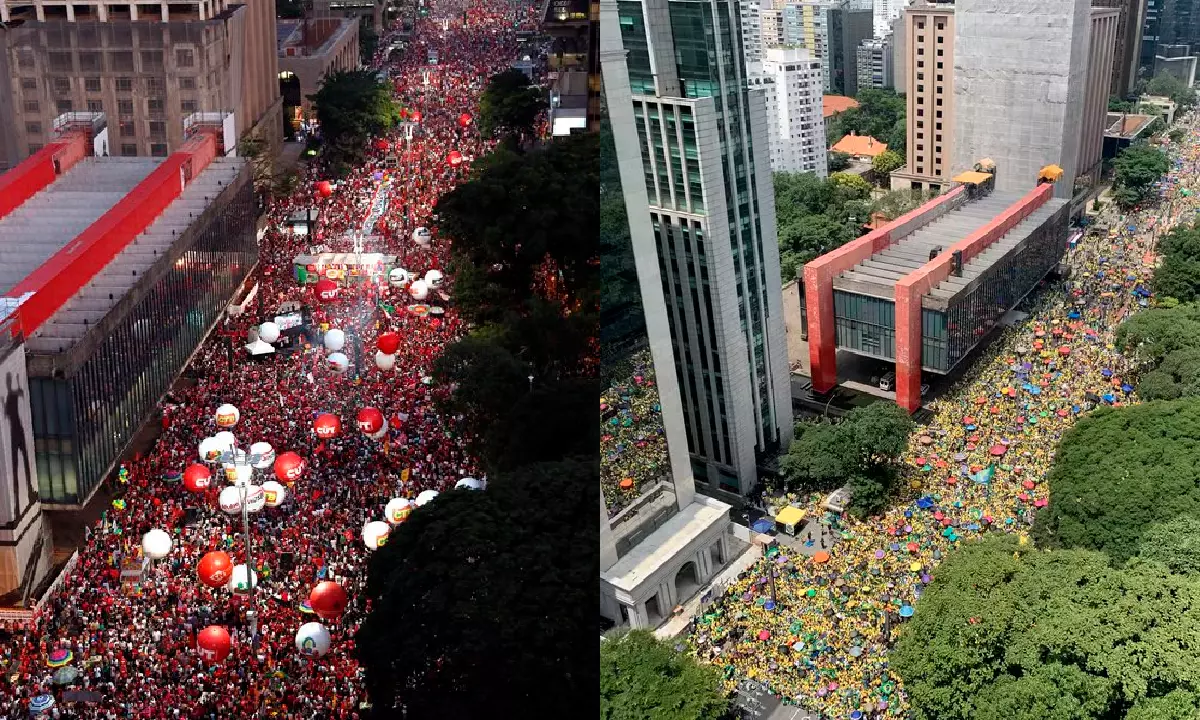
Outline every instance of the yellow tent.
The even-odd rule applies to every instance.
[[[783,526],[784,530],[790,534],[795,535],[797,531],[799,523],[806,517],[806,511],[789,505],[779,512],[775,518],[776,525]]]

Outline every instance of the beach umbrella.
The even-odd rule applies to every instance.
[[[36,715],[44,713],[53,708],[55,704],[55,700],[53,696],[49,694],[39,694],[30,700],[29,708],[32,715]]]
[[[53,651],[48,655],[47,662],[47,666],[51,668],[61,668],[71,663],[74,658],[71,649],[60,648]]]
[[[54,684],[61,686],[69,685],[75,682],[80,677],[80,673],[75,667],[69,666],[59,668],[54,674],[53,679]]]

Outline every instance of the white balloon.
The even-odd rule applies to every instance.
[[[481,480],[473,478],[466,477],[459,480],[455,485],[455,489],[461,489],[482,490],[484,486]]]
[[[344,331],[337,329],[331,329],[324,334],[324,345],[327,350],[331,352],[337,352],[342,350],[346,342],[346,337]]]
[[[427,298],[429,293],[429,285],[423,280],[415,280],[409,285],[408,290],[413,299],[421,301]]]
[[[214,437],[220,444],[223,450],[232,450],[236,445],[236,438],[232,432],[228,431],[222,431],[217,433]]]
[[[431,241],[431,234],[428,228],[424,227],[419,227],[413,231],[413,239],[419,246],[426,247],[430,245]]]
[[[435,490],[425,490],[419,493],[415,501],[416,506],[420,507],[426,505],[439,495],[439,492]]]
[[[155,528],[147,532],[143,536],[141,545],[145,556],[153,560],[159,560],[169,555],[173,546],[173,541],[169,534],[163,530]]]
[[[402,268],[395,268],[389,272],[389,284],[393,287],[402,288],[408,284],[412,278],[408,271]]]
[[[425,283],[430,287],[435,289],[441,286],[444,278],[443,273],[439,270],[435,269],[431,269],[426,272],[424,279]]]
[[[238,594],[245,594],[257,586],[257,573],[250,569],[244,564],[238,564],[233,568],[228,586],[231,591]]]
[[[387,522],[379,521],[371,521],[366,523],[363,529],[362,535],[365,546],[369,549],[373,550],[385,545],[391,529]]]
[[[259,339],[266,343],[271,344],[277,341],[280,337],[281,331],[278,325],[273,322],[269,321],[261,324],[259,328]]]
[[[304,655],[319,657],[327,653],[331,644],[331,637],[327,628],[319,622],[310,622],[301,626],[296,634],[295,643],[298,650]]]
[[[265,507],[266,501],[265,492],[262,486],[250,484],[247,484],[245,491],[246,493],[246,508],[248,513],[256,513],[260,511]]]
[[[220,508],[223,512],[232,515],[240,513],[242,508],[242,492],[240,488],[233,486],[228,486],[221,490],[218,501]]]
[[[377,350],[375,357],[375,361],[378,368],[382,371],[386,372],[392,370],[395,365],[396,358],[394,354],[387,354]]]
[[[265,498],[265,504],[269,507],[277,507],[283,503],[287,495],[287,490],[282,484],[274,480],[269,480],[263,483],[262,488]]]
[[[226,458],[223,467],[227,482],[235,484],[239,484],[239,466],[248,466],[248,459],[246,453],[240,450],[225,450]]]
[[[276,456],[275,450],[269,442],[261,441],[252,444],[250,447],[250,455],[259,458],[252,464],[257,469],[266,469],[272,467]]]
[[[412,503],[408,499],[402,498],[394,498],[388,502],[385,508],[385,517],[388,523],[392,525],[398,525],[406,520],[412,509]]]
[[[240,411],[233,405],[227,403],[219,406],[215,414],[215,421],[218,426],[224,428],[229,428],[235,426],[240,419]]]
[[[239,462],[234,467],[232,481],[234,485],[239,487],[245,485],[249,485],[253,477],[254,467],[247,462]]]
[[[220,440],[214,437],[208,437],[201,441],[199,445],[198,451],[201,461],[210,462],[216,460],[224,449]]]
[[[342,374],[348,371],[350,363],[349,358],[344,354],[340,352],[334,352],[327,357],[327,361],[331,369],[337,374]]]

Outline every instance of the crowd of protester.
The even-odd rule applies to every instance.
[[[362,600],[367,552],[360,534],[366,522],[384,519],[384,505],[393,497],[415,498],[423,490],[451,491],[461,477],[479,477],[479,468],[464,451],[458,420],[436,412],[438,398],[449,390],[429,381],[433,363],[442,348],[465,332],[453,306],[453,278],[419,304],[381,277],[344,280],[336,300],[321,303],[311,284],[300,285],[293,271],[293,259],[318,244],[333,252],[349,252],[355,230],[367,233],[366,251],[395,255],[416,276],[444,265],[449,241],[438,237],[433,211],[439,197],[466,178],[472,161],[487,152],[490,145],[462,115],[474,116],[487,77],[504,69],[519,52],[514,32],[532,26],[532,6],[467,0],[419,18],[407,49],[375,61],[390,71],[398,101],[417,121],[372,144],[370,160],[337,182],[328,197],[313,190],[324,179],[319,158],[306,168],[298,192],[273,204],[253,279],[259,293],[242,316],[226,319],[195,356],[186,374],[196,381],[178,386],[164,415],[162,433],[149,450],[128,461],[115,488],[118,497],[89,531],[75,567],[30,622],[8,623],[0,646],[0,717],[28,717],[31,698],[46,694],[58,700],[45,716],[82,719],[265,718],[343,720],[359,717],[365,702],[361,669],[354,658],[353,635],[367,608]],[[196,563],[208,551],[220,549],[242,563],[241,517],[221,513],[215,498],[225,483],[215,475],[207,492],[191,494],[177,479],[198,458],[198,442],[217,433],[213,412],[226,402],[240,409],[240,422],[232,429],[241,447],[265,440],[278,452],[297,451],[308,463],[283,505],[250,515],[253,558],[261,583],[253,596],[211,589],[197,581]],[[326,623],[334,639],[329,653],[318,659],[298,653],[294,640],[299,625],[317,619],[303,603],[319,580],[335,580],[347,590],[351,603],[341,619]],[[310,310],[314,331],[296,351],[252,358],[243,348],[253,328],[293,301]],[[171,554],[132,580],[122,579],[122,567],[141,567],[140,540],[151,527],[167,530],[175,541]],[[195,649],[197,631],[211,624],[226,626],[234,639],[232,655],[214,666],[203,661]],[[352,368],[342,375],[329,369],[319,331],[344,329]],[[368,439],[355,425],[356,412],[367,405],[381,409],[390,427],[382,440]],[[389,330],[402,336],[392,371],[375,366],[376,337]],[[343,423],[340,436],[323,440],[314,435],[313,420],[320,413],[335,413]],[[295,234],[285,223],[290,214],[311,207],[318,213],[313,234]],[[58,684],[48,658],[69,649],[75,681]],[[424,248],[412,239],[418,226],[432,229],[432,242]],[[258,607],[257,635],[252,633],[246,610]],[[455,166],[446,160],[453,150],[466,159]],[[439,63],[428,67],[429,50],[436,50]],[[271,479],[269,467],[254,482]]]

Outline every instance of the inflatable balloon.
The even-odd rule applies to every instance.
[[[388,523],[392,525],[398,525],[404,522],[412,512],[412,503],[408,499],[402,498],[394,498],[388,502],[385,508],[385,517]]]
[[[376,341],[377,349],[382,353],[392,355],[396,353],[400,345],[401,339],[400,334],[393,332],[387,332],[380,334]]]
[[[411,111],[410,116],[411,121],[415,123],[420,123],[422,118],[420,111],[415,111]]]
[[[458,118],[458,123],[460,127],[465,128],[472,124],[472,119],[470,115],[466,113],[462,113]]]
[[[425,300],[429,294],[429,285],[423,280],[415,280],[409,285],[408,290],[413,299],[420,301]]]
[[[357,427],[365,434],[369,436],[379,432],[387,424],[381,411],[373,407],[367,407],[362,409],[357,413],[356,420]]]
[[[425,490],[418,494],[414,504],[419,507],[426,505],[439,495],[439,492],[435,490]]]
[[[444,277],[443,273],[439,270],[435,269],[431,269],[426,272],[424,279],[425,283],[431,288],[437,289],[442,285]]]
[[[248,484],[245,489],[246,495],[246,508],[248,513],[255,513],[259,512],[265,507],[266,501],[265,492],[262,486],[258,485]]]
[[[324,347],[331,352],[336,352],[340,351],[344,348],[346,341],[346,337],[344,331],[337,329],[331,329],[324,334]]]
[[[208,488],[211,482],[211,472],[208,467],[198,464],[191,464],[185,471],[183,477],[185,487],[192,492],[201,492]]]
[[[459,151],[455,150],[449,153],[446,158],[446,162],[453,167],[460,165],[464,162],[464,157]]]
[[[206,462],[212,462],[218,459],[224,449],[220,440],[214,437],[209,437],[201,441],[198,451],[200,459]]]
[[[324,413],[317,416],[314,422],[314,430],[319,439],[327,439],[335,437],[339,434],[341,429],[340,418],[334,414]]]
[[[423,247],[427,247],[431,242],[431,233],[429,229],[425,227],[419,227],[413,231],[413,239],[416,244]]]
[[[169,534],[163,530],[155,528],[149,531],[143,535],[141,544],[144,556],[152,560],[159,560],[166,557],[170,552],[173,546],[173,542]]]
[[[386,418],[383,425],[379,430],[374,433],[368,433],[367,436],[370,439],[376,441],[382,440],[386,435],[388,428]]]
[[[230,428],[236,425],[240,418],[240,412],[236,407],[227,403],[218,407],[215,416],[215,421],[218,427],[225,428]]]
[[[327,358],[327,362],[330,369],[336,374],[343,374],[348,371],[350,363],[349,358],[344,354],[340,352],[331,353]]]
[[[331,643],[330,633],[325,626],[317,622],[311,622],[303,625],[299,628],[295,640],[297,649],[306,656],[317,657],[325,655],[329,650]]]
[[[239,466],[248,465],[248,455],[244,451],[236,450],[227,450],[224,454],[225,460],[222,465],[227,481],[236,484],[239,482]]]
[[[247,461],[239,461],[234,467],[232,481],[233,485],[238,487],[249,484],[253,477],[254,467]]]
[[[461,489],[482,490],[484,487],[483,483],[478,479],[466,477],[459,480],[455,485],[455,489]]]
[[[315,613],[324,620],[335,620],[342,615],[348,604],[348,597],[345,591],[339,584],[329,581],[321,581],[310,592],[309,603]]]
[[[333,281],[326,278],[322,278],[315,284],[315,290],[318,298],[324,302],[329,302],[335,300],[338,294],[338,285]]]
[[[278,325],[273,322],[269,321],[261,324],[259,328],[259,339],[266,343],[271,344],[277,341],[280,337],[281,331]]]
[[[274,508],[282,504],[286,498],[287,494],[286,488],[281,484],[274,480],[268,480],[262,484],[262,488],[266,506]]]
[[[200,580],[203,584],[211,588],[220,588],[227,584],[231,576],[233,564],[229,555],[222,551],[212,551],[202,557],[197,566],[197,573]]]
[[[411,277],[407,270],[400,268],[395,268],[389,272],[389,284],[395,288],[402,288],[406,286],[411,279]]]
[[[274,472],[277,479],[285,484],[289,486],[297,480],[303,473],[305,469],[305,462],[297,453],[288,451],[278,455],[274,465]]]
[[[226,451],[234,449],[237,443],[236,438],[232,432],[226,430],[217,433],[213,436],[218,442],[221,448]]]
[[[249,456],[255,469],[264,470],[272,466],[275,460],[275,452],[271,444],[265,441],[261,441],[251,444]]]
[[[375,356],[375,361],[377,366],[381,371],[386,372],[390,371],[395,367],[396,358],[394,354],[387,354],[381,351],[378,351]]]
[[[369,549],[373,550],[385,545],[391,529],[387,522],[379,521],[369,521],[363,528],[362,535],[365,546]]]
[[[219,506],[222,511],[228,514],[233,515],[240,513],[242,509],[242,489],[236,486],[228,486],[221,490],[218,500]]]
[[[385,139],[380,138],[376,141],[375,146],[376,149],[382,152],[385,152],[389,150],[392,145]]]
[[[324,197],[328,197],[332,195],[334,189],[332,183],[328,181],[321,181],[316,184],[316,189],[319,194]]]
[[[257,573],[250,569],[244,564],[238,564],[233,568],[229,583],[229,589],[236,594],[247,594],[257,586]]]
[[[204,628],[197,636],[197,649],[200,656],[206,663],[215,664],[222,662],[231,652],[232,642],[228,631],[223,627],[214,625]]]

